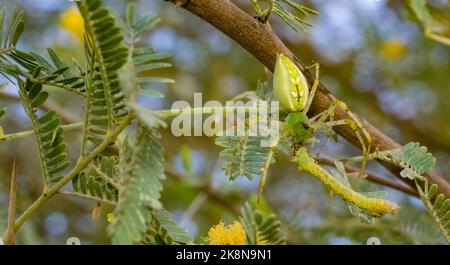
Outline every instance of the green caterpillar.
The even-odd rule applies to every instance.
[[[341,183],[328,172],[316,163],[309,155],[305,147],[301,147],[296,153],[294,160],[298,165],[299,169],[307,172],[315,176],[335,193],[362,209],[366,210],[375,216],[381,216],[388,213],[392,214],[396,214],[399,208],[397,205],[387,200],[367,197],[355,191]]]

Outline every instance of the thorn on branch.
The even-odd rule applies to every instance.
[[[167,1],[172,2],[174,4],[178,7],[182,7],[186,6],[189,2],[191,0],[164,0]]]
[[[13,166],[11,174],[10,195],[9,201],[8,216],[8,221],[5,239],[4,240],[5,245],[11,245],[15,244],[15,226],[16,204],[16,165],[17,155],[14,159]]]

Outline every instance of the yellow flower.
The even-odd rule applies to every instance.
[[[74,37],[81,41],[83,40],[84,32],[84,22],[82,17],[80,13],[76,7],[73,7],[66,10],[61,14],[59,22],[60,27],[71,33]]]
[[[404,41],[400,39],[396,38],[392,38],[390,39],[389,39],[383,44],[382,49],[382,54],[384,58],[388,60],[395,61],[401,59],[405,55],[407,48],[407,47]]]
[[[108,213],[106,217],[107,217],[107,221],[108,223],[112,223],[114,218],[114,214],[111,212],[109,213]]]
[[[221,222],[217,225],[211,227],[208,233],[210,245],[246,245],[246,235],[243,227],[241,223],[235,221],[232,225],[225,227],[224,222]]]
[[[268,245],[268,244],[267,240],[261,239],[261,237],[258,232],[257,241],[257,245]]]

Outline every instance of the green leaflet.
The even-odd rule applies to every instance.
[[[88,98],[86,121],[87,119],[87,131],[85,132],[84,143],[88,140],[97,145],[121,118],[127,114],[125,99],[120,86],[118,75],[118,70],[126,63],[128,56],[128,49],[124,43],[124,39],[115,18],[108,9],[104,8],[101,0],[79,1],[78,6],[85,22],[85,26],[87,34],[86,41],[86,54],[88,58],[89,68],[87,75],[87,100]]]
[[[424,174],[435,166],[436,160],[432,154],[428,152],[426,147],[414,142],[410,142],[399,149],[384,151],[376,151],[368,156],[372,159],[377,159],[387,161],[401,168],[402,167],[401,176],[412,180],[425,180]],[[363,158],[358,156],[357,160],[361,160]]]
[[[112,157],[100,156],[95,162],[92,170],[87,174],[83,172],[76,176],[72,182],[74,193],[67,193],[69,194],[97,201],[110,203],[115,205],[118,203],[119,191],[116,187],[120,187],[124,176],[121,165],[126,161],[119,162],[117,157]],[[145,206],[140,210],[144,212],[146,226],[141,234],[139,242],[134,243],[149,244],[189,244],[192,240],[185,229],[180,228],[172,218],[169,212],[164,209],[156,209]],[[134,223],[127,224],[125,222],[123,225],[127,230],[129,225],[134,225]],[[145,198],[145,194],[141,193],[140,196]],[[123,159],[128,161],[128,158]]]
[[[400,165],[403,169],[400,173],[402,177],[412,179],[410,180],[419,179],[423,179],[422,175],[426,172],[434,167],[436,160],[431,154],[427,152],[427,147],[422,146],[418,143],[411,142],[403,146],[399,151],[395,151],[391,154],[392,158],[396,164]]]
[[[443,237],[441,232],[435,224],[433,219],[428,215],[421,209],[416,209],[410,206],[402,205],[402,211],[399,212],[398,220],[395,220],[397,224],[393,224],[389,226],[398,226],[394,228],[396,228],[403,232],[402,237],[410,240],[412,244],[420,245],[424,245],[445,244],[445,238]]]
[[[161,209],[161,204],[159,200],[162,187],[161,180],[165,178],[163,163],[164,159],[162,153],[162,148],[159,142],[160,134],[154,129],[149,130],[142,126],[139,126],[135,143],[127,142],[121,160],[121,165],[124,167],[120,177],[122,185],[120,187],[118,204],[114,213],[114,220],[109,229],[114,244],[127,244],[138,243],[141,239],[148,226],[147,221],[152,219],[152,211],[149,209]]]
[[[299,29],[307,33],[311,24],[304,20],[301,16],[318,15],[318,12],[314,10],[301,5],[292,1],[286,0],[276,1],[274,7],[274,12],[287,24],[294,30],[296,31]],[[284,2],[285,4],[301,14],[300,16],[296,15],[289,11],[282,5],[278,2]]]
[[[164,209],[154,209],[151,213],[151,218],[148,222],[148,227],[140,243],[146,244],[171,245],[185,244],[189,244],[192,240],[188,233],[186,229],[180,228],[172,218],[169,212]]]
[[[65,169],[70,165],[70,161],[67,160],[67,153],[65,153],[65,145],[63,137],[63,129],[61,126],[61,120],[54,111],[50,111],[38,116],[37,109],[39,107],[44,103],[48,96],[47,92],[42,90],[42,84],[32,83],[29,79],[24,83],[22,80],[18,79],[19,90],[24,108],[32,123],[38,149],[41,167],[41,171],[47,185],[51,182],[59,180],[59,173]],[[39,69],[33,75],[39,75]]]
[[[131,2],[127,5],[126,16],[126,21],[120,22],[125,33],[131,41],[130,40],[129,48],[132,53],[126,65],[121,70],[119,74],[121,83],[125,94],[128,98],[134,98],[141,94],[147,94],[153,96],[158,95],[154,93],[157,93],[145,88],[144,84],[151,83],[173,83],[174,81],[168,78],[154,77],[155,76],[149,77],[148,75],[155,70],[171,67],[171,64],[166,62],[161,62],[171,56],[167,53],[157,53],[154,49],[146,47],[137,47],[136,42],[141,39],[142,35],[152,29],[159,22],[159,18],[152,14],[145,15],[141,17],[137,17],[135,3]]]
[[[426,0],[405,0],[410,10],[414,15],[423,28],[425,33],[425,36],[446,45],[450,46],[450,37],[446,31],[448,32],[448,23],[449,21],[442,22],[438,22],[432,15],[428,9]],[[445,22],[447,23],[445,26]]]
[[[89,173],[82,172],[72,179],[72,187],[76,195],[94,200],[116,204],[118,199],[118,176],[119,172],[118,165],[118,158],[114,157],[100,156],[95,160],[93,168]]]
[[[6,114],[7,108],[5,107],[0,107],[0,118],[4,116]]]
[[[32,62],[35,62],[42,70],[42,75],[36,78],[35,82],[39,82],[43,84],[50,85],[61,88],[70,92],[81,96],[85,96],[85,84],[82,78],[82,73],[76,74],[74,72],[69,66],[68,64],[61,60],[57,54],[51,49],[46,49],[51,60],[48,60],[36,53],[30,52],[32,58]],[[32,68],[28,70],[35,69]]]
[[[30,79],[35,83],[57,87],[64,89],[72,93],[84,96],[84,83],[81,79],[81,74],[74,74],[67,64],[62,61],[52,49],[48,49],[49,60],[40,55],[33,52],[26,53],[17,49],[16,46],[24,30],[24,11],[15,10],[11,13],[9,24],[5,27],[5,11],[3,8],[0,12],[0,55],[3,55],[0,59],[0,72],[12,82],[9,76],[15,78],[19,76],[25,79]],[[39,67],[39,74],[32,75],[29,73],[35,73]]]
[[[17,10],[19,9],[14,10],[12,14],[8,25],[6,26],[5,31],[3,31],[4,27],[5,17],[5,9],[0,9],[0,48],[2,48],[0,54],[8,53],[13,51],[13,48],[15,48],[24,30],[24,14],[23,10]]]
[[[416,182],[420,197],[424,203],[426,208],[430,215],[437,225],[449,245],[450,243],[450,198],[446,198],[444,194],[438,192],[438,185],[436,184],[429,185],[427,180],[426,180],[423,188]]]
[[[266,23],[269,17],[272,12],[279,16],[285,23],[289,25],[292,29],[296,31],[299,29],[305,32],[308,32],[308,28],[312,25],[302,18],[311,15],[318,15],[318,12],[312,9],[302,5],[290,0],[251,0],[260,21]],[[267,6],[267,9],[261,10],[263,5]],[[262,5],[259,3],[265,3]],[[300,13],[298,15],[294,13]]]
[[[240,176],[246,176],[250,181],[255,176],[261,175],[262,171],[268,159],[271,159],[270,163],[274,163],[275,159],[269,155],[271,151],[271,147],[261,147],[261,141],[265,140],[267,141],[271,138],[262,136],[248,136],[248,131],[247,129],[244,136],[221,136],[216,139],[216,145],[225,148],[220,152],[220,156],[224,161],[222,168],[227,176],[232,180],[233,180]]]
[[[74,193],[67,193],[69,194],[97,201],[104,202],[116,205],[118,203],[119,191],[116,187],[120,187],[123,175],[121,170],[122,166],[117,157],[110,157],[102,156],[96,159],[92,170],[87,174],[83,172],[76,176],[72,182]],[[145,231],[141,234],[139,243],[144,244],[189,244],[192,240],[185,229],[180,228],[172,218],[169,212],[164,209],[156,209],[149,207],[141,209],[146,213],[147,218]],[[131,224],[123,224],[126,226]],[[141,196],[145,196],[143,193]]]
[[[241,211],[242,215],[239,219],[244,228],[246,232],[247,237],[247,241],[249,245],[256,245],[263,242],[270,245],[280,245],[286,243],[286,239],[281,233],[280,222],[273,213],[267,213],[263,211],[256,209],[247,201]]]
[[[379,152],[375,152],[372,157],[374,158],[388,161],[404,169],[400,173],[401,176],[415,181],[417,189],[422,200],[430,215],[439,228],[446,240],[450,245],[450,199],[446,198],[444,194],[439,194],[437,184],[429,185],[428,180],[424,175],[427,171],[432,170],[436,162],[435,156],[428,152],[426,147],[420,145],[419,143],[412,142],[403,146],[398,150]]]

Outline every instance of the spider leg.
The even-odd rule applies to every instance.
[[[313,117],[310,120],[308,126],[311,130],[312,129],[314,133],[322,128],[328,127],[328,132],[327,134],[324,142],[319,149],[318,153],[316,154],[316,158],[318,158],[326,143],[330,137],[332,128],[330,127],[332,126],[325,126],[326,122],[332,122],[335,114],[335,110],[338,105],[337,101],[334,105],[329,106],[329,108]]]
[[[335,111],[335,110],[339,105],[340,104],[336,101],[325,110],[309,119],[310,123],[310,127],[315,127],[313,126],[322,127],[319,125],[322,125],[325,121],[330,119],[330,118],[334,117]]]
[[[348,106],[343,102],[341,102],[341,107],[347,114],[350,118],[349,120],[355,125],[351,126],[354,128],[356,127],[355,133],[357,136],[361,144],[361,148],[363,151],[364,159],[362,162],[359,174],[360,178],[362,176],[366,163],[369,159],[370,151],[371,153],[372,142],[372,138],[368,132],[362,124],[359,118],[349,110]],[[363,139],[362,135],[363,135],[366,141],[365,143]]]
[[[356,116],[350,111],[345,103],[341,101],[335,101],[328,109],[318,114],[310,119],[309,127],[316,131],[324,127],[330,127],[346,125],[350,126],[355,133],[360,143],[364,158],[362,162],[359,174],[360,178],[362,176],[366,163],[369,158],[370,150],[371,152],[372,139],[370,135],[364,127]],[[346,119],[338,120],[333,120],[335,110],[338,106],[342,108],[348,114],[350,118]]]
[[[315,69],[315,79],[311,88],[311,90],[306,104],[305,107],[302,112],[306,115],[307,114],[309,110],[319,84],[319,75],[320,65],[317,63],[305,68],[308,69],[314,67]]]
[[[270,150],[265,164],[263,168],[261,170],[261,176],[258,189],[258,193],[257,202],[260,203],[262,196],[263,189],[265,185],[268,173],[269,168],[277,146],[280,140],[280,136],[276,136],[278,137],[275,137],[271,144]]]

